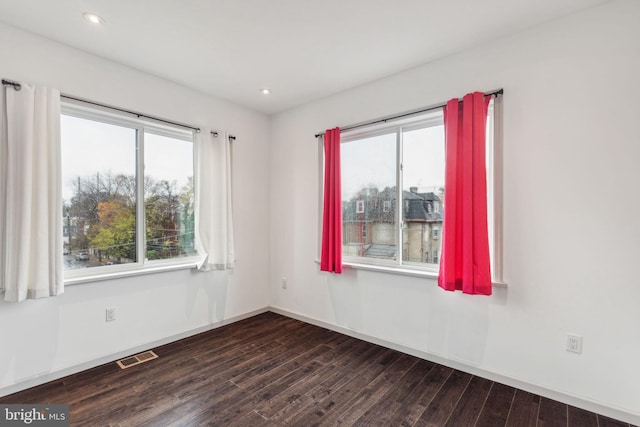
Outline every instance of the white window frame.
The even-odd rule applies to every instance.
[[[65,115],[136,130],[136,183],[137,187],[136,196],[136,262],[122,264],[99,266],[88,268],[65,270],[64,275],[65,285],[69,285],[146,274],[183,269],[194,268],[201,257],[196,246],[196,254],[172,259],[146,260],[146,251],[144,201],[144,134],[148,133],[182,140],[194,143],[193,130],[175,126],[161,124],[151,120],[131,117],[105,107],[88,106],[83,103],[69,100],[61,102],[61,115]],[[195,171],[193,177],[195,187]]]
[[[491,260],[492,281],[494,287],[506,287],[507,284],[503,277],[503,238],[502,161],[502,96],[493,98],[489,105],[487,123],[487,185],[489,237]],[[343,257],[343,265],[348,268],[360,269],[393,274],[437,278],[439,271],[439,264],[412,263],[402,261],[402,254],[398,252],[397,260],[387,260],[359,257]],[[341,132],[341,142],[346,142],[386,133],[391,129],[401,127],[407,130],[425,127],[425,123],[434,126],[437,120],[443,123],[442,110],[395,120],[388,120],[380,125],[374,125],[352,131]],[[323,180],[323,150],[320,143],[318,148],[319,158],[319,219],[318,236],[321,236]],[[402,152],[397,152],[397,191],[402,192],[402,175],[400,161]],[[402,218],[401,211],[403,204],[398,201],[396,208],[396,218]],[[402,231],[402,221],[398,219],[397,224],[399,236]],[[432,256],[440,258],[440,251],[436,251]],[[401,144],[396,144],[399,151]],[[441,211],[440,205],[436,211]],[[442,235],[441,228],[438,236]],[[403,135],[401,130],[398,135]]]
[[[404,204],[400,202],[402,198],[402,167],[400,159],[402,159],[402,136],[404,132],[435,126],[443,125],[443,117],[441,110],[427,113],[396,121],[367,127],[341,133],[341,143],[346,143],[385,134],[396,134],[396,198],[397,202],[395,207],[396,227],[396,260],[391,260],[374,258],[350,256],[343,256],[343,264],[349,266],[362,266],[379,267],[392,270],[410,270],[422,273],[436,274],[440,266],[433,264],[403,261],[401,250],[402,229],[404,224],[402,220],[402,211]]]

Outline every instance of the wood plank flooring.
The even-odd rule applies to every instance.
[[[297,426],[539,426],[577,426],[630,426],[624,423],[424,360],[272,313],[265,313],[252,318],[153,349],[160,358],[123,370],[111,363],[2,398],[0,403],[18,403],[69,404],[73,426]]]

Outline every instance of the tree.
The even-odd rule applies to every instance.
[[[99,204],[103,202],[117,202],[135,210],[136,194],[136,181],[134,176],[121,174],[115,175],[108,171],[89,176],[74,178],[73,185],[76,191],[67,204],[66,214],[68,227],[74,231],[69,240],[71,249],[89,249],[90,242],[96,237],[100,229]]]
[[[73,182],[76,191],[69,201],[65,201],[64,209],[68,228],[74,232],[70,234],[70,249],[87,249],[109,257],[135,259],[137,182],[135,176],[105,172],[101,172],[91,176],[76,177]],[[193,203],[193,178],[189,177],[187,184],[178,191],[176,181],[157,180],[145,175],[144,183],[147,259],[168,258],[193,251],[194,212]]]
[[[181,206],[181,220],[180,241],[183,250],[187,250],[192,252],[195,250],[194,245],[195,218],[194,201],[195,200],[194,193],[193,177],[188,177],[187,184],[183,187],[179,198]]]
[[[178,237],[179,230],[178,225],[179,196],[176,191],[176,181],[171,182],[162,180],[155,183],[149,187],[145,200],[145,210],[147,231],[147,258],[151,259],[160,258],[168,258],[177,255],[181,253],[181,246]]]
[[[135,222],[135,210],[119,202],[113,200],[106,202],[100,202],[98,205],[98,213],[100,220],[99,224],[95,227],[96,231],[95,236],[91,240],[91,245],[93,249],[112,258],[117,258],[119,262],[123,258],[134,260],[136,259]]]

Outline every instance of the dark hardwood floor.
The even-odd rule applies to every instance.
[[[440,365],[272,313],[267,313],[154,349],[159,358],[122,370],[114,362],[2,398],[0,403],[19,403],[70,404],[72,426],[284,426],[342,425],[347,426],[560,426],[630,426],[618,421]]]

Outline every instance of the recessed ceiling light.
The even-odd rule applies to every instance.
[[[268,95],[271,94],[271,90],[267,88],[264,88],[260,90],[260,93],[264,95]]]
[[[83,17],[88,21],[94,24],[99,25],[104,23],[104,19],[101,17],[93,13],[90,13],[86,12],[88,13],[83,13]]]

